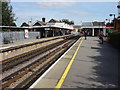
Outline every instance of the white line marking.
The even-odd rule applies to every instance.
[[[36,83],[34,83],[28,88],[33,88],[37,85],[38,81],[39,83],[41,79],[54,67],[60,60],[72,47],[81,39],[81,36],[80,39],[78,39],[76,43],[74,43],[62,56],[49,68],[46,72],[45,70],[45,74],[44,72],[40,77],[41,78],[39,78],[34,82]]]

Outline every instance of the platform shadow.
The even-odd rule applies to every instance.
[[[97,51],[95,52],[99,52],[101,54],[97,56],[87,56],[90,58],[94,60],[96,64],[96,66],[93,66],[93,74],[98,77],[94,78],[88,78],[89,80],[93,80],[102,84],[104,88],[118,88],[120,84],[120,74],[119,76],[120,70],[119,72],[120,65],[119,67],[120,61],[119,62],[120,56],[120,54],[118,50],[113,48],[112,47],[111,45],[105,42],[103,43],[105,44],[99,44],[98,42],[98,46],[101,48],[97,48],[93,46],[93,47],[90,48]]]

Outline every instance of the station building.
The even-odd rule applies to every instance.
[[[58,21],[54,19],[52,19],[48,22],[43,21],[45,20],[35,22],[31,28],[32,31],[39,31],[40,33],[41,38],[44,37],[48,37],[57,36],[69,34],[72,33],[70,32],[74,30],[74,29],[72,25],[69,25],[63,22]]]
[[[107,31],[111,28],[113,27],[107,27],[105,26],[105,22],[100,22],[94,21],[96,22],[83,22],[81,26],[81,27],[83,31],[86,30],[87,30],[89,36],[96,36],[101,32],[99,31],[103,31],[103,34],[106,35]]]
[[[72,31],[71,32],[71,33],[76,34],[80,32],[81,30],[81,26],[79,25],[73,25],[74,30]]]
[[[18,31],[21,29],[24,30],[28,30],[28,32],[31,31],[35,32],[39,32],[38,38],[51,37],[55,36],[66,35],[72,33],[70,32],[74,30],[74,29],[72,25],[69,25],[63,22],[58,21],[54,19],[49,20],[51,21],[45,22],[45,18],[42,18],[42,21],[36,21],[35,23],[28,26],[19,27],[11,26],[1,26],[0,28],[5,29],[13,29],[11,30],[15,29],[13,30]]]

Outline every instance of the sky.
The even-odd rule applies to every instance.
[[[117,8],[118,2],[111,1],[109,2],[94,2],[96,1],[88,2],[89,1],[83,2],[79,1],[71,0],[68,1],[64,0],[59,1],[59,0],[57,2],[53,0],[51,2],[48,0],[44,0],[44,3],[42,0],[40,1],[42,2],[34,0],[37,2],[29,1],[30,2],[24,0],[24,2],[13,1],[9,4],[12,5],[14,14],[15,14],[15,18],[17,18],[16,22],[17,26],[19,26],[24,22],[28,23],[31,19],[33,24],[34,23],[38,20],[41,21],[41,18],[44,17],[46,18],[46,22],[53,18],[57,20],[66,19],[73,20],[76,25],[80,25],[82,22],[86,22],[99,21],[103,22],[107,19],[113,19],[113,17],[110,17],[109,14],[115,14],[117,18],[118,14],[118,10]]]

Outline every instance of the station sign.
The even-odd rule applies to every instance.
[[[29,37],[28,32],[27,28],[26,30],[25,28],[25,38],[28,38]]]

